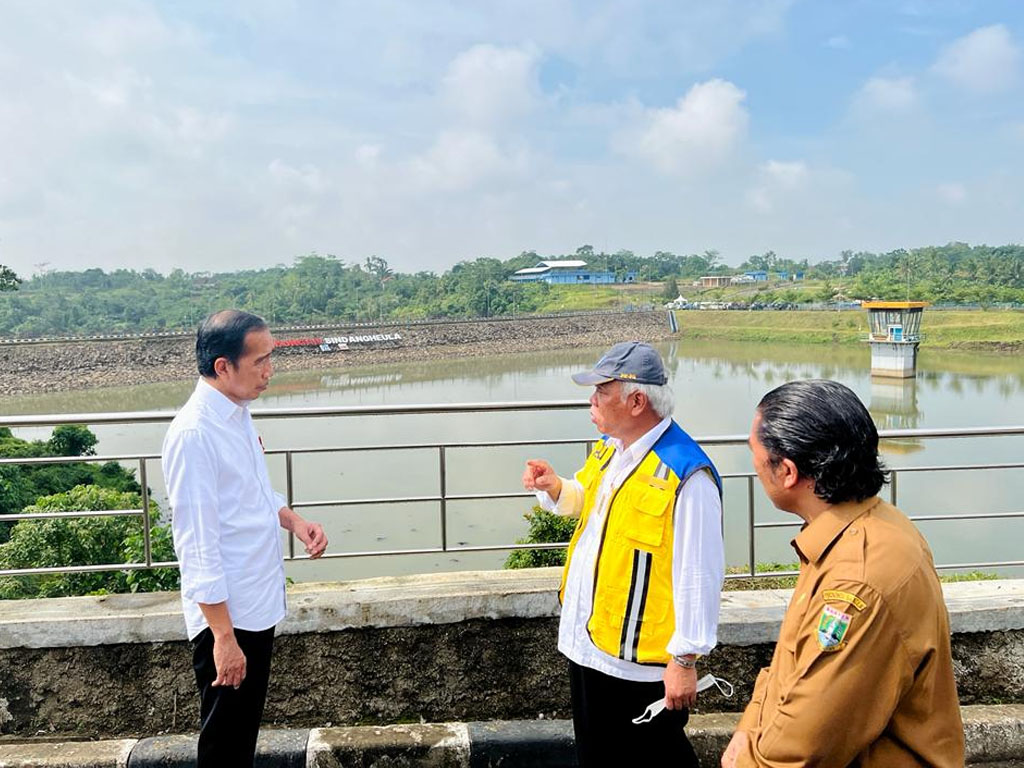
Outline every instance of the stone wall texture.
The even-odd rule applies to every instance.
[[[284,624],[277,639],[265,723],[281,727],[322,727],[365,724],[569,718],[566,661],[556,650],[557,628],[556,576],[541,568],[525,588],[515,581],[518,571],[468,579],[446,586],[444,574],[341,584],[325,602],[310,589],[293,599],[293,618]],[[65,619],[54,615],[29,630],[3,631],[9,604],[0,604],[0,701],[6,700],[0,733],[21,735],[60,734],[94,738],[185,732],[197,727],[197,704],[188,642],[167,637],[180,633],[180,617],[141,596],[120,596],[107,624],[89,614],[95,598],[67,598]],[[1024,628],[954,631],[953,646],[962,705],[1024,703]],[[716,692],[703,693],[696,713],[739,711],[748,699],[758,670],[769,663],[773,648],[772,637],[739,641],[750,624],[748,613],[756,595],[727,599],[748,601],[736,607],[723,603],[722,643],[702,663],[702,668],[736,684],[736,695],[728,700]],[[985,605],[975,611],[961,604],[953,623],[970,626]],[[152,619],[129,615],[134,597],[140,598],[138,613],[159,608]],[[70,628],[62,634],[79,645],[61,646],[61,621]],[[80,640],[70,636],[83,624],[93,626]],[[1017,614],[1003,613],[1003,625],[1019,624]],[[770,609],[781,619],[781,608]]]

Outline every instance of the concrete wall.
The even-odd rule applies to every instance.
[[[569,717],[564,659],[556,652],[558,569],[525,571],[469,572],[294,586],[290,591],[290,617],[279,627],[266,724],[301,728],[381,723],[467,721]],[[0,602],[0,734],[110,737],[182,732],[196,728],[197,704],[177,593],[27,601]],[[954,634],[954,651],[962,704],[1024,703],[1024,580],[951,584],[945,588]],[[704,668],[737,684],[735,699],[703,693],[698,712],[735,711],[745,704],[758,668],[767,664],[789,594],[786,590],[724,593],[719,646],[705,661]]]

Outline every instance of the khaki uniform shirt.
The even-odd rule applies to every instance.
[[[761,671],[739,727],[750,735],[747,750],[739,755],[737,766],[801,766],[883,768],[918,766],[961,768],[964,764],[964,737],[952,666],[949,621],[929,547],[912,523],[896,508],[876,497],[861,502],[835,505],[805,527],[792,543],[800,559],[800,574],[783,622],[770,668]]]

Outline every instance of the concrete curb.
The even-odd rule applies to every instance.
[[[341,768],[345,766],[428,766],[432,768],[465,768],[470,765],[470,747],[467,724],[457,723],[437,724],[401,725],[314,729],[310,733],[306,765],[310,768]]]
[[[256,768],[340,768],[344,766],[428,766],[432,768],[491,768],[526,765],[542,768],[573,768],[575,761],[571,721],[541,720],[341,727],[316,729],[268,730],[260,734]],[[173,735],[145,739],[90,742],[0,744],[0,768],[183,768],[194,764],[196,736]],[[968,768],[1024,768],[1024,705],[981,705],[963,707]],[[703,765],[715,767],[740,717],[736,713],[692,716],[687,731]]]
[[[539,768],[556,768],[575,764],[574,734],[571,720],[539,720],[535,721],[500,721],[467,723],[470,747],[469,768],[505,765],[521,765]]]
[[[134,739],[123,739],[97,742],[29,742],[18,744],[0,744],[0,768],[126,768],[131,751],[138,742]]]
[[[143,739],[136,744],[128,759],[126,768],[193,768],[197,752],[197,735],[169,735]],[[256,768],[305,768],[307,745],[310,733],[307,729],[261,730],[257,745]]]

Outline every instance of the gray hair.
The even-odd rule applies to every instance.
[[[668,384],[660,385],[639,383],[620,380],[620,392],[623,403],[633,392],[642,392],[647,398],[651,408],[660,418],[664,419],[673,413],[675,406],[675,398],[671,388]]]

